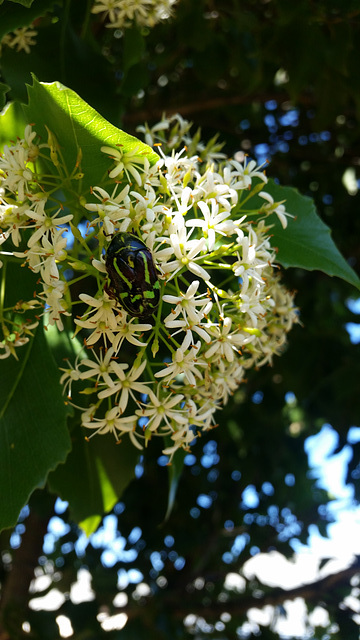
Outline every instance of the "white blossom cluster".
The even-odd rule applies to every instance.
[[[131,26],[135,23],[140,27],[153,27],[161,21],[169,18],[172,14],[172,5],[178,0],[95,0],[91,10],[95,14],[101,13],[104,18],[108,20],[106,27],[117,29],[127,28]]]
[[[25,314],[34,310],[41,310],[45,305],[49,310],[49,323],[57,322],[60,329],[64,328],[60,316],[66,309],[64,295],[67,285],[59,276],[58,263],[65,258],[66,238],[62,237],[65,229],[60,227],[72,218],[71,214],[64,216],[60,213],[61,209],[54,211],[52,207],[46,208],[48,199],[44,191],[40,189],[34,168],[42,148],[48,148],[47,144],[39,144],[35,141],[36,133],[29,124],[25,130],[24,139],[20,139],[11,147],[5,146],[0,158],[0,245],[6,242],[5,248],[8,249],[11,241],[13,252],[3,251],[2,272],[3,291],[5,294],[6,271],[11,268],[14,258],[25,258],[33,272],[40,274],[43,289],[38,296],[27,301],[19,300],[14,308],[5,306],[4,293],[1,298],[0,319],[3,338],[0,342],[0,358],[5,358],[13,354],[16,358],[16,348],[25,345],[39,321],[33,317],[24,319]],[[22,242],[25,228],[28,240],[25,252],[16,250]]]
[[[38,159],[43,156],[57,168],[61,162],[51,134],[47,143],[39,145],[30,125],[25,129],[25,138],[6,148],[0,158],[0,213],[1,241],[13,245],[11,256],[25,262],[38,277],[39,289],[35,298],[23,304],[26,310],[39,305],[47,323],[64,331],[66,316],[73,317],[77,334],[83,336],[85,349],[72,364],[62,370],[61,382],[70,402],[81,410],[81,424],[93,434],[113,433],[118,442],[127,433],[136,447],[142,448],[153,435],[167,437],[164,453],[171,457],[179,447],[188,447],[199,432],[216,427],[215,412],[225,404],[243,381],[248,369],[272,362],[273,355],[280,353],[292,324],[298,320],[292,294],[283,287],[275,263],[276,253],[270,242],[269,214],[275,212],[285,228],[287,214],[283,203],[275,203],[266,189],[267,177],[255,161],[226,159],[215,140],[207,147],[189,133],[189,123],[174,115],[152,128],[141,128],[148,142],[161,137],[160,158],[154,166],[138,151],[124,152],[121,148],[105,147],[101,149],[112,161],[107,184],[93,187],[86,201],[81,201],[81,213],[68,213],[64,203],[56,200],[57,189],[36,171]],[[116,233],[132,233],[144,242],[154,260],[160,285],[160,303],[151,318],[137,318],[126,312],[109,288],[105,261],[106,249]],[[3,339],[0,345],[3,357],[14,353],[15,342],[26,341],[36,323],[25,323],[23,332],[6,327],[7,309],[1,309]],[[253,212],[246,204],[256,192],[264,203]],[[78,178],[76,166],[68,177],[74,180]],[[86,232],[79,231],[86,220]]]

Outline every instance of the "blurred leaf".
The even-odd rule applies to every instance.
[[[6,94],[10,89],[10,87],[8,85],[1,82],[0,83],[0,109],[1,111],[4,107],[6,103]]]
[[[138,28],[130,28],[125,30],[124,35],[124,72],[126,73],[129,69],[140,61],[144,53],[145,49],[145,41],[143,36]]]
[[[168,502],[166,514],[164,520],[167,521],[170,516],[175,502],[176,494],[180,479],[184,464],[184,460],[187,454],[187,452],[180,448],[175,454],[168,468],[169,472],[169,481]],[[169,447],[172,442],[169,437]]]
[[[125,77],[121,85],[121,95],[124,96],[129,97],[144,89],[148,85],[149,81],[149,72],[147,66],[141,62],[131,67],[130,71]]]
[[[112,436],[99,436],[89,441],[85,440],[86,430],[81,430],[76,426],[72,432],[73,448],[65,463],[57,468],[49,477],[50,490],[69,502],[72,517],[85,531],[88,536],[95,530],[103,516],[111,510],[121,497],[122,493],[134,476],[134,472],[139,452],[128,439],[124,439],[118,446]]]
[[[315,205],[312,199],[299,193],[296,189],[277,185],[273,180],[269,180],[265,190],[271,194],[275,202],[285,202],[286,211],[295,218],[288,218],[288,228],[283,229],[276,215],[272,214],[269,219],[273,225],[272,232],[272,245],[278,249],[277,260],[284,267],[297,267],[309,270],[317,269],[331,276],[336,276],[360,289],[360,279],[341,254],[337,248],[331,237],[331,230],[318,216]],[[263,200],[257,196],[247,201],[247,205],[255,209],[263,205]]]
[[[318,566],[319,571],[327,564],[333,559],[330,557],[325,557],[321,559],[319,563],[319,568]]]
[[[0,40],[8,33],[13,31],[18,28],[29,26],[35,19],[46,14],[47,11],[51,11],[53,7],[59,0],[36,0],[34,3],[33,0],[9,0],[14,3],[12,5],[8,2],[4,5],[0,5]]]
[[[18,4],[20,4],[26,7],[27,8],[31,7],[31,6],[34,1],[35,0],[8,0],[8,2],[12,2]],[[4,0],[1,0],[1,4]]]

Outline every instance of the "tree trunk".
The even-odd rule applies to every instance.
[[[38,559],[42,552],[44,536],[47,531],[49,519],[53,513],[53,498],[46,497],[46,510],[43,498],[38,501],[39,491],[35,499],[31,504],[29,517],[24,522],[26,529],[22,537],[21,545],[13,554],[13,560],[11,569],[2,587],[0,606],[0,640],[14,640],[23,636],[22,626],[28,609],[29,591],[30,584],[34,576],[34,571],[38,564]],[[51,499],[51,508],[49,503]]]

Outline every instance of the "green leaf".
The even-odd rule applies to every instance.
[[[0,5],[0,40],[7,34],[18,28],[29,26],[35,19],[46,14],[49,10],[50,12],[58,0],[37,0],[34,2],[31,0],[11,0],[13,4],[9,4],[9,0],[5,5]]]
[[[35,0],[8,0],[8,2],[11,2],[25,6],[27,8],[31,7],[31,6],[34,1]]]
[[[107,436],[98,436],[88,442],[85,438],[87,432],[79,426],[79,413],[69,421],[73,427],[71,430],[72,450],[64,464],[58,466],[56,470],[49,476],[49,486],[51,490],[69,503],[73,519],[78,522],[88,536],[96,530],[104,514],[110,511],[118,501],[127,484],[133,479],[135,467],[139,453],[126,437],[117,447],[113,437]],[[45,337],[60,367],[64,366],[65,356],[73,363],[75,355],[83,353],[83,348],[79,341],[66,331],[60,332],[54,327],[49,327]]]
[[[110,511],[119,500],[125,488],[134,477],[135,466],[140,452],[132,445],[129,439],[125,438],[117,445],[112,435],[95,436],[89,441],[85,440],[86,430],[76,425],[72,433],[73,448],[65,463],[59,466],[49,477],[49,484],[50,490],[69,502],[71,516],[84,530],[88,536],[96,529],[104,514]]]
[[[38,326],[28,343],[17,349],[18,361],[13,357],[0,360],[0,486],[1,490],[0,515],[0,530],[15,525],[21,509],[25,505],[34,489],[45,484],[49,471],[65,460],[67,454],[72,447],[67,426],[67,410],[65,406],[59,381],[60,374],[42,328]],[[18,300],[32,300],[38,276],[29,269],[19,269],[19,265],[4,255],[2,274],[5,295],[4,308],[12,308]],[[31,320],[31,312],[27,311],[24,318]]]
[[[10,89],[10,87],[8,85],[1,82],[0,83],[0,109],[1,111],[4,107],[6,103],[6,94]]]
[[[118,129],[107,121],[74,92],[58,82],[47,84],[39,82],[34,78],[32,87],[28,87],[29,103],[24,109],[28,122],[34,123],[34,128],[46,141],[47,135],[45,124],[56,137],[69,172],[73,170],[78,157],[79,149],[82,153],[81,169],[84,174],[81,186],[82,193],[88,192],[91,186],[95,186],[100,182],[111,166],[109,158],[99,150],[104,145],[116,147],[120,145],[125,152],[135,150],[139,154],[146,156],[151,164],[157,161],[158,156],[151,148],[134,137]]]
[[[283,229],[275,213],[269,217],[269,221],[274,225],[272,229],[272,245],[278,249],[277,260],[284,267],[298,267],[308,270],[318,269],[330,276],[336,276],[360,289],[360,279],[344,258],[337,248],[331,237],[331,230],[318,216],[315,205],[312,199],[299,193],[296,189],[277,185],[273,180],[269,180],[264,190],[270,193],[276,202],[285,201],[285,208],[294,218],[288,218],[288,227]],[[259,196],[255,196],[247,201],[246,205],[255,209],[259,208],[265,202]]]
[[[125,73],[142,59],[145,49],[145,41],[139,29],[135,27],[130,28],[132,29],[126,29],[124,33],[124,71]]]
[[[174,455],[170,465],[168,466],[169,474],[169,481],[168,502],[167,509],[164,520],[166,522],[170,516],[174,505],[179,482],[183,468],[185,456],[187,455],[187,452],[180,448]],[[169,438],[165,438],[165,441],[169,447],[174,442]]]
[[[64,363],[69,359],[72,363],[78,355],[83,350],[83,346],[73,334],[73,327],[71,319],[69,317],[63,316],[63,323],[65,328],[63,331],[59,331],[55,325],[49,325],[45,334],[47,344],[58,367],[63,367],[68,366]]]
[[[34,489],[45,484],[49,471],[55,468],[59,463],[64,461],[71,447],[70,439],[66,423],[66,411],[59,383],[59,371],[52,358],[42,328],[35,329],[35,337],[26,345],[18,349],[18,362],[12,357],[0,361],[0,480],[1,494],[0,517],[0,530],[15,525],[21,509],[25,505]]]
[[[23,137],[26,123],[22,105],[18,102],[12,102],[7,104],[5,109],[0,118],[0,151],[2,151],[5,145],[10,143],[11,141],[15,141],[17,136]]]

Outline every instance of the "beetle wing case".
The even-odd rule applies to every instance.
[[[160,298],[160,287],[156,270],[150,250],[141,239],[130,233],[121,233],[114,236],[111,241],[106,253],[105,265],[109,278],[109,295],[117,300],[132,317],[146,318],[153,314],[158,306]]]

